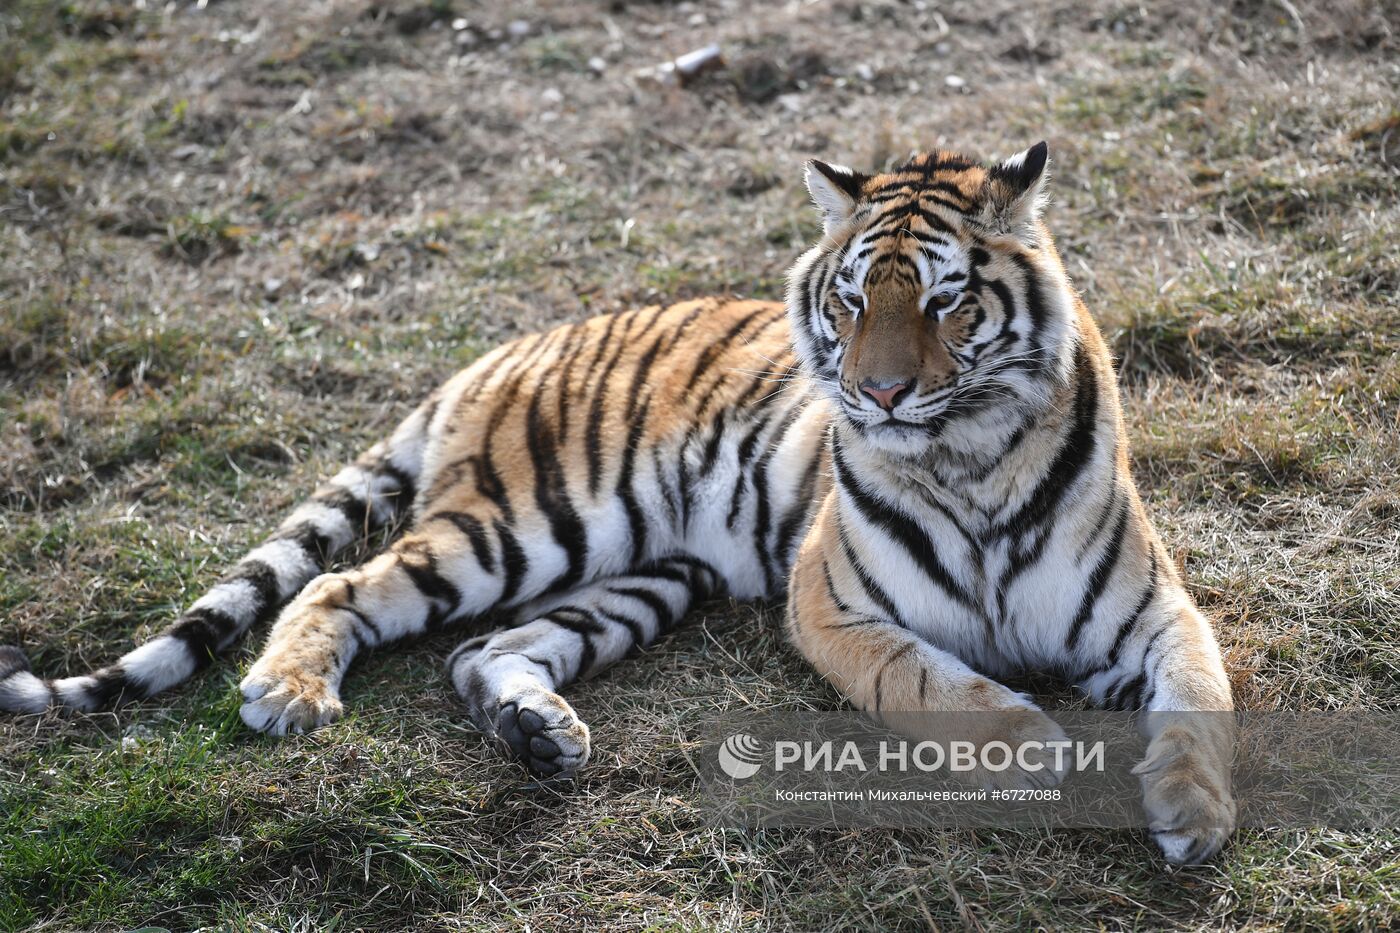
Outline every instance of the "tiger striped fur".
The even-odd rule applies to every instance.
[[[788,596],[787,626],[795,646],[856,706],[895,723],[901,711],[970,710],[998,713],[985,740],[1058,739],[1058,727],[1027,698],[992,679],[1031,669],[1060,673],[1102,706],[1136,710],[1150,746],[1139,771],[1153,834],[1170,862],[1198,862],[1218,851],[1234,825],[1229,769],[1234,736],[1219,717],[1182,717],[1191,711],[1232,709],[1231,692],[1209,624],[1194,606],[1145,514],[1132,479],[1112,362],[1099,331],[1073,289],[1041,217],[1048,153],[1043,143],[990,168],[950,152],[922,153],[894,172],[870,176],[813,161],[807,187],[823,215],[824,237],[792,267],[786,303],[710,299],[595,318],[501,346],[444,384],[391,435],[317,492],[164,633],[96,673],[46,682],[33,674],[17,649],[0,649],[0,709],[37,713],[54,706],[90,710],[161,691],[191,676],[254,624],[282,607],[264,650],[242,681],[244,722],[276,735],[313,728],[340,717],[339,682],[359,651],[506,609],[518,624],[468,639],[448,659],[448,673],[475,724],[539,774],[573,773],[589,758],[589,730],[558,691],[658,639],[698,601],[721,593],[744,600]],[[322,574],[337,550],[406,511],[406,531],[385,552],[357,568]],[[1060,775],[1012,770],[1002,780],[1025,786]]]

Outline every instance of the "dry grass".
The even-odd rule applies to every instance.
[[[500,338],[602,310],[714,292],[777,296],[784,269],[817,228],[798,185],[802,159],[815,155],[869,167],[932,144],[1001,155],[1048,137],[1058,166],[1051,220],[1076,281],[1115,341],[1148,505],[1218,624],[1242,702],[1257,709],[1400,706],[1400,300],[1396,10],[1393,2],[936,3],[687,4],[363,0],[132,5],[111,0],[16,0],[0,11],[0,639],[24,644],[47,672],[110,659],[186,603],[319,477],[377,435],[437,380]],[[1209,867],[1170,873],[1142,837],[1128,833],[736,832],[708,824],[688,761],[688,721],[715,709],[830,706],[836,699],[780,640],[775,612],[715,605],[646,656],[573,693],[596,738],[597,761],[576,787],[541,788],[495,757],[467,724],[438,670],[450,638],[367,659],[348,678],[349,719],[316,735],[280,744],[249,735],[238,722],[232,685],[251,648],[181,692],[112,716],[0,722],[0,927],[85,930],[162,927],[654,929],[1393,928],[1400,920],[1397,833],[1245,832]],[[731,65],[685,89],[648,86],[631,71],[712,41],[724,43]]]

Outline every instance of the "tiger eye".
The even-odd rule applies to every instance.
[[[956,299],[956,294],[950,294],[946,293],[932,296],[927,302],[925,308],[926,312],[931,312],[943,310],[953,304]]]

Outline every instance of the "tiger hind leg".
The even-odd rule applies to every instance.
[[[358,652],[429,633],[494,608],[505,591],[505,569],[493,557],[442,535],[457,533],[422,522],[384,552],[358,568],[318,576],[283,610],[272,629],[263,650],[240,684],[244,701],[239,713],[249,728],[277,735],[305,732],[339,719],[343,712],[339,689],[345,672]],[[477,522],[464,514],[457,514],[460,522]]]
[[[719,586],[718,576],[707,564],[688,558],[676,557],[656,561],[629,574],[601,579],[524,613],[526,624],[467,640],[448,657],[447,670],[474,723],[506,752],[542,776],[573,774],[585,764],[591,751],[589,729],[557,691],[572,681],[593,676],[671,629],[695,602],[715,593]]]

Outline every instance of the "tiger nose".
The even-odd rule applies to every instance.
[[[870,396],[879,406],[887,411],[892,411],[901,396],[908,391],[908,384],[903,382],[893,383],[882,383],[871,380],[865,380],[860,386],[863,392]]]

